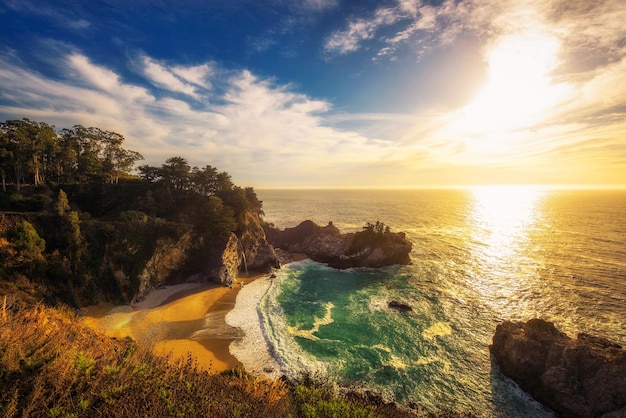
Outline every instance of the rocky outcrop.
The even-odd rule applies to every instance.
[[[262,225],[261,219],[256,215],[250,212],[246,212],[243,219],[244,229],[240,239],[244,254],[245,267],[250,270],[262,272],[268,272],[275,268],[279,268],[280,264],[276,253],[273,248],[266,239],[266,235]]]
[[[140,301],[152,290],[162,285],[184,283],[200,283],[215,282],[227,286],[232,285],[236,279],[240,270],[269,272],[273,268],[279,268],[279,261],[273,247],[267,242],[260,218],[248,211],[244,215],[244,225],[240,239],[233,233],[222,239],[206,236],[202,236],[190,231],[177,238],[166,237],[157,239],[153,253],[138,276],[139,288],[133,300]]]
[[[177,239],[167,238],[161,238],[157,240],[154,252],[137,278],[139,285],[138,291],[134,298],[134,301],[140,301],[151,291],[160,286],[166,283],[173,273],[179,269],[187,259],[189,251],[193,246],[192,233],[188,232]]]
[[[203,282],[210,281],[219,283],[225,286],[231,286],[236,279],[239,272],[239,268],[243,260],[243,254],[237,236],[231,232],[223,249],[216,251],[215,255],[207,257],[207,261],[206,265],[202,271],[194,276],[190,277],[189,281],[196,282]]]
[[[505,322],[497,326],[490,350],[504,374],[517,382],[521,388],[562,416],[573,417],[626,417],[626,351],[619,345],[603,338],[586,334],[579,334],[576,340],[557,330],[553,324],[540,319],[532,319],[527,322]]]
[[[332,267],[342,269],[354,267],[366,267],[377,268],[397,264],[410,264],[410,252],[413,246],[406,238],[405,233],[394,233],[387,231],[378,233],[370,230],[355,233],[343,234],[330,222],[327,226],[322,227],[308,220],[293,228],[287,228],[282,231],[266,226],[265,230],[269,242],[276,247],[292,253],[302,253],[315,261],[326,263]]]

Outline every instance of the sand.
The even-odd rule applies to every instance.
[[[270,345],[263,330],[264,325],[260,314],[259,307],[261,300],[270,288],[272,284],[272,278],[259,278],[242,289],[237,296],[235,306],[226,316],[226,323],[243,331],[243,337],[234,341],[230,346],[230,352],[243,363],[244,368],[251,373],[275,378],[280,377],[283,373],[279,364],[271,353]]]
[[[243,334],[240,329],[226,324],[225,316],[235,305],[236,298],[241,289],[238,284],[231,288],[215,285],[182,284],[160,288],[152,292],[142,301],[131,306],[114,306],[110,304],[101,304],[86,308],[85,322],[91,327],[102,331],[109,336],[121,338],[128,336],[141,343],[148,345],[156,355],[168,355],[174,361],[191,353],[200,368],[216,372],[243,366],[241,362],[228,351],[231,343],[242,338]],[[245,285],[244,289],[256,279],[264,276],[254,275],[250,276],[242,275],[237,280]]]

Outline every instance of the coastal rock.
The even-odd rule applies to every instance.
[[[152,290],[166,283],[172,274],[179,269],[186,260],[188,251],[192,246],[192,234],[188,232],[177,239],[167,238],[162,238],[157,240],[156,247],[151,257],[147,262],[141,273],[138,276],[139,286],[138,291],[134,298],[134,301],[140,301]]]
[[[243,254],[240,247],[238,238],[234,233],[230,233],[223,251],[218,252],[217,259],[214,261],[209,263],[207,270],[205,270],[207,278],[212,281],[217,282],[225,286],[232,286],[238,275],[240,266],[243,259]]]
[[[562,416],[581,417],[626,417],[626,351],[620,345],[603,338],[586,334],[579,334],[576,340],[557,330],[552,323],[539,319],[532,319],[527,322],[505,322],[497,326],[490,350],[504,374],[517,382],[521,388]]]
[[[410,252],[413,246],[406,238],[405,233],[393,233],[388,230],[384,232],[376,232],[370,229],[355,233],[343,234],[330,222],[327,226],[321,227],[308,219],[295,227],[281,231],[270,226],[265,227],[266,235],[270,243],[276,247],[292,253],[302,253],[315,261],[326,263],[332,267],[342,269],[354,267],[363,267],[378,268],[396,264],[410,264]]]
[[[244,260],[246,269],[262,272],[267,272],[280,267],[279,259],[273,247],[269,243],[266,238],[265,232],[261,224],[261,220],[259,216],[248,211],[244,213],[243,219],[244,229],[240,238],[244,253]]]

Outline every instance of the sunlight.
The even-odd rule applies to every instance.
[[[476,226],[476,240],[482,242],[488,246],[487,252],[489,256],[499,259],[506,259],[508,255],[516,251],[520,242],[524,241],[529,229],[535,222],[537,201],[542,194],[541,189],[531,186],[482,186],[472,188],[474,203],[471,216]]]
[[[567,87],[562,84],[553,84],[550,73],[558,63],[557,55],[560,47],[559,41],[553,36],[542,34],[525,34],[521,36],[509,36],[502,39],[491,49],[487,56],[489,67],[488,81],[470,104],[463,109],[454,127],[460,132],[476,137],[468,143],[470,151],[489,151],[497,148],[504,134],[538,123],[545,117],[545,112],[554,106],[563,96]]]

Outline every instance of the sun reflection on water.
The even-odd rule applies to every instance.
[[[477,266],[477,271],[483,272],[479,277],[474,275],[472,285],[478,293],[485,297],[487,302],[501,314],[510,311],[514,306],[517,315],[535,314],[531,298],[541,285],[536,279],[536,271],[538,267],[536,260],[528,257],[526,248],[530,245],[532,229],[541,221],[540,201],[544,192],[540,189],[527,186],[490,186],[472,188],[472,202],[468,220],[471,224],[471,259]]]
[[[514,245],[527,237],[528,230],[532,228],[537,219],[537,203],[542,193],[539,189],[528,186],[485,186],[472,188],[473,204],[471,218],[475,226],[473,236],[490,247],[494,255],[504,256],[515,249]]]

